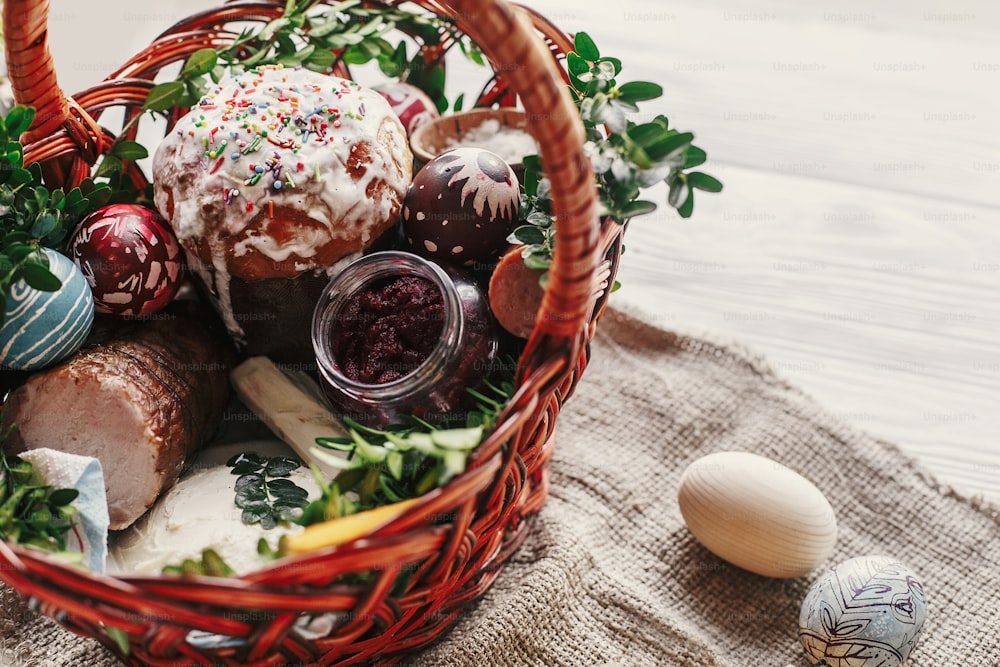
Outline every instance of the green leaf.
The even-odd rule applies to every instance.
[[[230,577],[236,574],[234,570],[224,561],[218,553],[211,549],[207,549],[202,552],[202,560],[204,572],[209,576],[220,577]]]
[[[467,459],[467,453],[463,451],[448,451],[443,458],[445,469],[452,475],[458,475],[465,471]]]
[[[291,457],[273,457],[268,460],[264,470],[266,475],[272,477],[287,477],[295,470],[301,467],[301,461]]]
[[[323,49],[316,49],[307,59],[305,64],[311,69],[322,72],[333,65],[336,61],[336,56],[332,51]]]
[[[707,152],[696,146],[692,145],[687,148],[684,157],[684,161],[680,168],[684,169],[688,169],[702,164],[707,161]]]
[[[218,54],[216,50],[212,48],[204,48],[196,51],[189,56],[180,74],[182,78],[192,78],[204,75],[210,73],[216,65],[218,60]]]
[[[644,147],[655,144],[656,142],[666,138],[667,132],[662,126],[655,122],[632,125],[628,128],[626,133],[630,140]]]
[[[636,102],[654,99],[662,96],[663,90],[661,86],[657,84],[649,82],[636,81],[623,84],[618,87],[619,97],[628,102]]]
[[[278,498],[284,499],[297,498],[303,498],[307,497],[308,493],[305,489],[301,488],[292,481],[286,478],[279,478],[267,481],[267,489],[270,494]]]
[[[7,138],[14,139],[18,137],[29,128],[35,116],[35,108],[19,105],[11,109],[4,120],[4,127],[6,131]]]
[[[392,477],[397,480],[401,480],[403,473],[403,455],[397,451],[390,451],[385,460],[386,467]]]
[[[21,168],[16,168],[11,171],[7,182],[14,187],[30,183],[34,180],[32,174],[28,170]]]
[[[663,160],[677,151],[686,151],[694,137],[692,133],[677,133],[665,136],[661,139],[645,146],[644,147],[645,152],[655,161]]]
[[[269,561],[276,560],[279,556],[279,552],[271,547],[265,538],[261,537],[258,541],[257,548],[257,552],[264,560]]]
[[[270,508],[266,506],[262,507],[245,508],[241,514],[241,520],[243,524],[252,525],[258,523],[266,516],[270,515]]]
[[[684,191],[685,186],[684,181],[680,178],[676,178],[675,180],[669,181],[669,188],[667,202],[672,207],[677,208],[680,203],[685,190]]]
[[[249,492],[249,495],[241,495],[237,494],[234,498],[234,502],[236,507],[247,510],[251,510],[255,512],[262,513],[270,510],[270,503],[266,496],[262,497],[258,496],[255,492]]]
[[[227,461],[226,465],[232,469],[231,474],[241,476],[249,473],[258,472],[262,469],[265,463],[265,459],[259,455],[253,452],[244,452],[233,456]]]
[[[628,203],[621,211],[622,217],[627,218],[632,218],[650,213],[656,210],[657,207],[655,203],[643,200],[635,200]]]
[[[88,196],[87,210],[92,211],[102,207],[109,201],[113,193],[112,189],[105,184],[102,184],[91,192]]]
[[[590,64],[576,53],[571,52],[567,54],[567,65],[569,73],[578,77],[584,73],[589,72],[590,68]]]
[[[406,493],[401,493],[395,489],[391,483],[391,481],[384,476],[379,479],[380,485],[380,489],[390,503],[395,503],[406,499]]]
[[[184,92],[185,86],[184,82],[180,81],[172,81],[159,84],[152,89],[145,100],[143,108],[150,111],[164,111],[176,106],[178,100]]]
[[[516,242],[528,245],[539,244],[543,244],[546,240],[544,232],[536,226],[528,224],[520,226],[515,229],[512,235]]]
[[[207,83],[203,78],[189,79],[184,81],[184,92],[176,99],[176,106],[186,107],[190,108],[198,104],[207,89]]]
[[[535,196],[537,192],[537,187],[541,170],[541,158],[537,155],[528,155],[521,160],[524,167],[524,181],[523,185],[526,196],[531,197]]]
[[[36,251],[36,247],[19,242],[12,242],[9,238],[4,240],[7,245],[5,262],[0,262],[0,264],[6,264],[8,261],[11,265],[19,263],[27,256]]]
[[[49,496],[49,502],[51,505],[56,507],[69,505],[79,496],[79,492],[76,488],[56,489]]]
[[[540,252],[530,252],[523,256],[525,266],[530,269],[537,270],[547,270],[551,265],[552,260],[546,253]]]
[[[357,46],[351,46],[344,51],[342,55],[343,61],[348,64],[359,65],[363,65],[371,61],[372,57],[370,53],[364,49]]]
[[[688,185],[687,190],[688,192],[687,197],[684,202],[677,210],[682,218],[688,218],[693,214],[694,200],[694,193],[692,188]]]
[[[65,209],[64,208],[66,200],[66,196],[61,188],[54,190],[51,194],[50,203],[50,207],[59,210]]]
[[[131,653],[131,647],[128,635],[125,631],[115,627],[105,626],[103,628],[108,637],[114,641],[118,649],[122,655],[127,656]],[[164,573],[168,573],[166,568],[164,568]]]
[[[574,40],[574,47],[576,52],[583,58],[589,61],[596,61],[601,57],[598,49],[592,38],[586,33],[581,31],[576,33]]]
[[[58,290],[62,287],[62,283],[56,276],[51,273],[47,267],[39,263],[30,261],[23,264],[21,274],[26,283],[34,289],[46,292],[53,292]]]
[[[613,68],[614,74],[616,77],[622,70],[622,63],[620,59],[612,57],[601,57],[598,62],[607,62],[611,64]]]
[[[351,434],[355,443],[357,452],[365,461],[373,463],[382,463],[388,451],[384,448],[370,443],[366,440],[356,431],[352,429]]]
[[[284,31],[288,23],[288,18],[284,16],[281,16],[269,22],[260,32],[260,37],[265,41],[270,41],[278,34]]]
[[[148,157],[148,150],[141,144],[135,141],[129,141],[121,141],[115,144],[112,149],[111,154],[123,160],[138,160]]]
[[[483,430],[480,426],[473,428],[468,428],[437,430],[431,432],[430,436],[435,445],[444,449],[455,450],[471,450],[478,446],[483,436]]]
[[[291,53],[285,54],[278,58],[278,63],[287,67],[294,67],[300,65],[313,55],[316,49],[314,45],[308,45]]]
[[[305,496],[300,498],[296,497],[292,498],[283,498],[276,500],[272,506],[272,515],[282,521],[289,521],[301,515],[303,508],[308,504],[308,500]]]
[[[251,473],[242,476],[237,479],[234,489],[238,496],[250,501],[266,499],[267,495],[265,480],[262,475],[255,473]]]
[[[120,172],[123,168],[123,164],[120,158],[113,155],[105,155],[94,176],[100,178],[105,177],[109,177],[116,173]]]
[[[705,173],[701,172],[692,172],[687,174],[688,184],[694,188],[713,193],[717,193],[722,191],[723,185],[720,181]]]

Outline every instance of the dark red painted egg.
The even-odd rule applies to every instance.
[[[419,127],[439,117],[437,109],[433,101],[424,91],[413,85],[397,81],[393,81],[373,86],[373,89],[383,96],[389,103],[392,109],[397,115],[408,136]]]
[[[90,285],[95,301],[95,310],[100,313],[121,316],[140,316],[157,312],[171,302],[180,288],[183,276],[184,257],[175,235],[159,214],[147,208],[132,204],[115,204],[97,210],[81,222],[67,246],[68,254],[81,270]]]
[[[511,167],[496,154],[480,148],[460,147],[441,154],[426,164],[415,176],[404,199],[402,221],[404,236],[412,251],[423,256],[460,265],[470,265],[474,262],[495,259],[499,251],[507,247],[507,237],[518,224],[520,201],[519,183]]]

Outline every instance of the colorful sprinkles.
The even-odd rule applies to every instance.
[[[192,114],[191,126],[177,130],[201,139],[208,171],[214,174],[228,161],[234,163],[247,158],[253,159],[243,172],[242,189],[225,187],[222,195],[227,206],[243,195],[247,212],[253,211],[254,188],[262,187],[273,195],[297,187],[300,182],[293,178],[292,172],[304,172],[308,168],[305,147],[325,147],[336,152],[347,137],[338,138],[334,130],[341,128],[344,118],[361,121],[366,113],[364,101],[356,104],[358,83],[342,79],[331,79],[334,83],[328,88],[312,83],[290,83],[287,70],[281,66],[264,66],[246,71],[235,83],[222,83],[202,98],[198,106],[220,120],[216,126],[202,114]],[[319,161],[312,161],[313,177],[317,183],[322,179]],[[260,154],[265,146],[281,149],[272,151],[266,157]],[[254,93],[266,96],[253,98]]]

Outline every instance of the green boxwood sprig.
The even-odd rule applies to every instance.
[[[31,125],[35,112],[32,107],[16,106],[0,121],[0,326],[5,318],[7,297],[12,283],[22,278],[33,288],[44,291],[56,291],[62,284],[49,270],[47,257],[41,250],[46,247],[61,251],[67,236],[82,218],[111,200],[114,190],[107,183],[99,184],[90,179],[66,193],[60,186],[51,190],[45,186],[41,167],[37,164],[24,165],[24,148],[18,139]]]
[[[66,552],[66,534],[74,525],[78,511],[72,504],[80,493],[75,489],[59,489],[35,482],[33,464],[19,457],[0,453],[0,539],[8,542],[42,549],[68,562],[82,563],[82,554]]]
[[[477,401],[477,407],[468,413],[464,423],[435,426],[412,417],[408,424],[389,427],[383,430],[366,427],[346,419],[350,437],[318,438],[317,457],[341,470],[332,481],[326,481],[313,469],[323,494],[306,507],[298,523],[308,525],[420,496],[444,484],[465,470],[469,456],[481,443],[494,426],[502,410],[514,392],[513,377],[513,360],[508,360],[484,386],[483,392],[469,390]],[[348,452],[346,459],[330,455],[323,449]]]
[[[440,44],[444,36],[454,40],[464,54],[479,65],[486,63],[479,48],[455,28],[454,20],[434,14],[380,5],[372,6],[359,0],[347,0],[316,10],[314,0],[287,0],[283,14],[260,28],[243,30],[231,44],[217,48],[200,49],[188,57],[176,80],[160,83],[151,90],[144,105],[146,111],[167,111],[173,107],[194,107],[209,88],[209,78],[218,83],[227,67],[251,68],[266,65],[299,66],[322,73],[328,72],[339,61],[351,65],[361,65],[374,61],[387,76],[401,79],[424,90],[442,112],[450,106],[445,94],[445,68],[439,64],[425,62],[419,51],[410,57],[404,41],[393,45],[385,36],[396,28],[412,35],[418,44],[433,46]]]
[[[640,111],[639,103],[660,98],[664,92],[661,86],[651,82],[638,81],[619,84],[617,78],[622,70],[621,59],[602,55],[591,37],[584,31],[574,36],[574,51],[569,52],[566,59],[570,92],[576,104],[585,128],[587,141],[585,148],[595,172],[602,217],[607,216],[619,223],[653,212],[657,207],[656,203],[640,198],[642,189],[664,180],[668,186],[667,203],[685,219],[693,215],[694,191],[721,192],[723,184],[707,173],[690,170],[706,162],[706,152],[693,144],[694,134],[670,128],[668,117],[659,115],[649,122],[637,124],[628,115]],[[521,209],[525,224],[515,229],[508,241],[526,245],[522,255],[528,267],[545,271],[550,267],[555,238],[550,186],[537,155],[525,159],[524,189]]]
[[[267,458],[252,452],[245,452],[233,456],[227,463],[234,475],[238,475],[235,485],[235,505],[242,509],[242,522],[249,525],[258,524],[265,530],[269,530],[281,523],[287,523],[296,520],[307,503],[308,492],[288,479],[291,473],[303,465],[298,459],[283,456]]]

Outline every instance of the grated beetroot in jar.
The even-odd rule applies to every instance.
[[[475,405],[475,397],[468,390],[479,386],[490,369],[497,347],[497,338],[486,298],[471,276],[455,268],[439,266],[410,252],[385,251],[367,255],[349,265],[330,281],[315,307],[312,336],[321,383],[337,415],[376,428],[405,423],[410,416],[434,423],[465,421],[466,411]]]
[[[340,313],[332,335],[334,362],[340,371],[352,380],[366,384],[384,384],[408,375],[429,357],[441,337],[444,324],[444,305],[441,291],[429,280],[414,275],[402,275],[378,281],[349,296]]]

